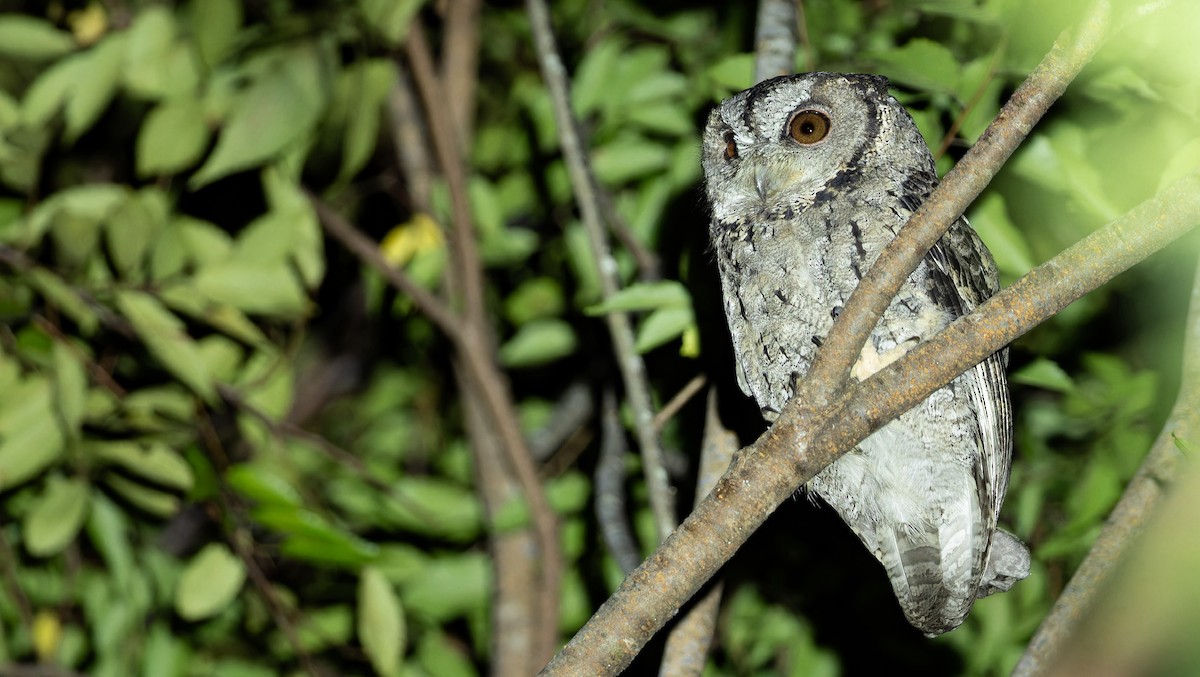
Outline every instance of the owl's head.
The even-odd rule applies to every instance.
[[[888,80],[875,75],[824,73],[810,73],[769,79],[722,102],[711,112],[703,138],[703,164],[708,198],[717,221],[736,221],[752,215],[769,216],[811,206],[820,196],[831,197],[865,185],[887,189],[887,183],[917,173],[933,173],[933,162],[927,147],[906,109],[887,93]]]

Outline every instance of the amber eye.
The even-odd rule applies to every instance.
[[[727,161],[738,157],[738,151],[733,132],[731,131],[725,134],[724,138],[726,145],[724,155]]]
[[[825,114],[815,110],[805,110],[794,113],[788,124],[789,135],[797,142],[806,145],[814,144],[824,139],[829,132],[831,124],[829,119]]]

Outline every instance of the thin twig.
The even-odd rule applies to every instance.
[[[1097,592],[1105,587],[1117,565],[1125,557],[1130,545],[1142,532],[1173,480],[1182,455],[1176,444],[1177,439],[1200,440],[1200,267],[1198,265],[1192,291],[1188,320],[1185,328],[1182,373],[1179,393],[1172,411],[1158,437],[1120,500],[1107,519],[1105,527],[1034,636],[1013,673],[1014,677],[1031,677],[1044,674],[1061,654],[1064,646],[1075,634],[1087,612],[1093,607]]]
[[[604,218],[613,234],[620,242],[633,256],[638,268],[640,280],[644,282],[655,281],[661,279],[661,264],[657,255],[642,243],[616,207],[610,193],[599,186],[593,183],[593,188],[600,205]]]
[[[655,416],[653,422],[655,429],[661,431],[668,421],[676,415],[707,383],[706,375],[700,374],[690,380],[669,400]]]
[[[570,105],[568,76],[557,49],[549,11],[544,0],[525,0],[542,74],[551,97],[565,161],[591,247],[591,253],[599,273],[602,297],[609,298],[618,291],[620,283],[616,264],[607,241],[589,159]],[[633,415],[635,432],[639,444],[650,501],[660,542],[676,525],[674,495],[662,458],[662,451],[653,423],[653,408],[643,360],[634,347],[635,341],[628,315],[623,312],[611,312],[605,316]]]
[[[1096,51],[1105,33],[1109,11],[1109,0],[1096,0],[1077,30],[1064,32],[1041,62],[1012,96],[974,146],[951,171],[883,251],[851,295],[824,341],[798,394],[817,407],[829,403],[838,389],[848,382],[851,368],[886,307],[932,246],[986,186],[1012,153]]]
[[[756,83],[775,77],[793,73],[797,43],[797,14],[792,0],[760,0],[756,22],[755,49],[756,58],[755,62],[754,77]]]
[[[774,510],[800,486],[856,444],[975,365],[1076,300],[1200,224],[1200,172],[1177,181],[1117,220],[1045,263],[870,378],[841,390],[835,402],[817,407],[795,396],[785,405],[778,419],[754,444],[740,451],[717,486],[649,559],[627,577],[620,587],[543,671],[544,675],[615,675],[631,661],[656,631],[725,563]]]
[[[993,54],[987,71],[983,79],[964,106],[942,138],[933,154],[935,161],[939,160],[953,143],[966,118],[979,104],[995,76],[997,66],[1006,46],[1002,44]]]
[[[595,472],[595,494],[594,507],[597,520],[602,536],[609,551],[623,571],[627,573],[636,568],[643,560],[636,541],[632,534],[625,499],[625,453],[627,449],[624,426],[620,422],[618,401],[610,386],[603,392],[601,412],[601,436],[599,458]]]
[[[665,646],[663,660],[660,670],[660,677],[697,677],[701,674],[709,648],[714,638],[723,585],[715,581],[705,595],[693,605],[671,631]],[[732,458],[739,448],[736,434],[726,428],[720,419],[717,404],[716,389],[710,389],[707,400],[705,426],[697,484],[696,501],[697,505],[710,492],[728,468]]]
[[[126,390],[118,384],[107,370],[98,364],[66,335],[57,325],[42,315],[34,315],[32,319],[34,324],[47,333],[57,342],[61,344],[75,356],[86,369],[94,382],[107,390],[117,398],[125,398]]]
[[[426,135],[415,94],[413,93],[408,73],[401,68],[397,70],[397,78],[389,93],[388,112],[391,132],[390,136],[398,165],[406,182],[406,191],[415,210],[427,213],[431,210],[430,202],[433,180],[433,163],[427,151]]]

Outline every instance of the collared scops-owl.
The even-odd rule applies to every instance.
[[[813,73],[771,79],[724,101],[709,116],[703,139],[703,166],[711,215],[711,239],[723,287],[724,304],[742,390],[756,400],[765,419],[773,421],[804,375],[847,298],[882,250],[937,184],[934,161],[910,115],[888,92],[886,78],[868,75]],[[1012,414],[1005,374],[1008,353],[1002,349],[872,435],[811,480],[807,487],[834,508],[885,568],[908,622],[931,637],[959,626],[977,598],[1009,587],[1029,573],[1029,552],[1019,540],[996,527],[1007,486],[1012,449]],[[971,310],[999,289],[998,273],[992,257],[966,220],[960,218],[928,253],[888,307],[854,365],[851,376],[862,381]]]

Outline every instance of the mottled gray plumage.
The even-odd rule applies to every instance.
[[[877,76],[815,73],[771,79],[724,101],[711,113],[704,136],[703,163],[712,215],[711,236],[722,280],[727,318],[739,364],[737,375],[742,389],[756,400],[765,418],[773,420],[793,392],[794,380],[804,376],[838,312],[864,273],[937,183],[933,159],[909,114],[887,91],[887,80]],[[931,637],[960,625],[977,597],[1007,588],[1028,574],[1029,554],[1019,540],[995,527],[1009,477],[1012,417],[1004,371],[1008,353],[1001,351],[939,390],[813,478],[809,488],[833,506],[885,568],[904,613],[913,625]],[[991,255],[965,220],[960,218],[924,258],[882,317],[854,367],[852,376],[863,380],[998,291],[998,275]]]

